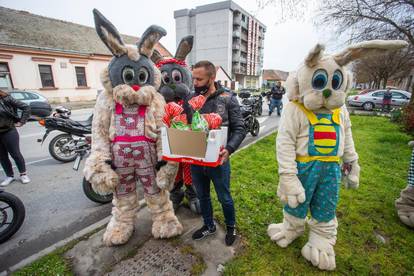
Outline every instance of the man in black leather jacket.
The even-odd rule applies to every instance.
[[[210,61],[200,61],[193,66],[193,81],[195,92],[192,97],[203,95],[207,98],[206,102],[200,111],[201,114],[208,113],[217,113],[221,116],[223,121],[222,126],[228,127],[228,139],[226,147],[220,151],[220,155],[222,159],[222,164],[217,167],[207,167],[192,165],[191,170],[193,180],[200,202],[204,225],[193,233],[193,240],[199,240],[216,232],[210,195],[210,181],[212,181],[222,207],[227,228],[225,242],[228,246],[234,243],[236,237],[235,226],[235,213],[233,200],[230,191],[230,168],[229,155],[236,151],[245,137],[246,133],[239,106],[236,95],[223,89],[214,81],[216,74],[215,67]],[[185,109],[189,121],[191,122],[193,111],[189,110],[187,103]]]
[[[7,177],[0,183],[0,186],[6,186],[14,181],[14,175],[12,165],[9,158],[9,154],[15,161],[20,173],[21,183],[26,184],[30,182],[30,180],[26,173],[25,161],[20,151],[19,144],[19,135],[15,127],[20,127],[26,123],[30,115],[30,107],[24,103],[15,99],[7,93],[1,90],[0,91],[0,161]],[[23,110],[20,118],[17,113],[17,109]]]

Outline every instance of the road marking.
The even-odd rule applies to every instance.
[[[266,118],[268,117],[260,117],[256,119],[260,122],[258,123],[261,124],[268,119]]]
[[[29,162],[26,163],[26,167],[28,165],[30,165],[38,163],[49,160],[54,159],[50,157],[48,158],[46,158],[42,159]],[[17,168],[17,166],[15,165],[11,168]],[[2,168],[0,171],[3,172],[4,172],[4,171]]]
[[[267,126],[264,125],[260,127],[259,132],[259,133]]]
[[[20,135],[21,138],[27,138],[37,136],[41,136],[45,133],[43,132],[38,132],[40,133],[35,133],[23,135]]]

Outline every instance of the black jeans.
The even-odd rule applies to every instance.
[[[233,200],[230,191],[230,164],[228,160],[223,165],[216,167],[206,167],[194,165],[191,166],[191,171],[194,187],[195,185],[197,197],[199,198],[201,210],[204,222],[204,224],[210,228],[214,226],[212,205],[210,195],[210,181],[213,182],[217,195],[218,199],[221,204],[225,219],[226,226],[235,226],[235,212]]]
[[[20,173],[26,173],[25,161],[20,151],[19,144],[19,135],[16,129],[13,128],[5,132],[0,133],[0,158],[1,164],[5,172],[8,177],[13,177],[14,175],[11,161],[10,160],[8,154],[13,158],[17,166]]]

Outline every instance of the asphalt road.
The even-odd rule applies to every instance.
[[[61,163],[53,159],[48,152],[48,143],[58,132],[50,135],[42,146],[37,141],[44,133],[44,129],[36,122],[30,122],[19,129],[21,150],[26,160],[27,170],[32,182],[25,185],[17,181],[6,187],[6,191],[14,194],[22,200],[26,209],[26,218],[21,228],[11,239],[0,246],[0,272],[28,257],[104,218],[110,214],[111,204],[101,205],[88,200],[83,193],[81,183],[83,177],[81,173],[82,168],[77,172],[72,169],[73,163]],[[253,138],[249,133],[241,146],[244,146],[269,133],[277,127],[280,118],[275,113],[271,116],[262,116],[258,118],[261,126],[259,136]],[[84,120],[92,113],[92,109],[73,110],[71,119],[78,120]],[[269,112],[265,103],[263,115]],[[1,171],[1,180],[5,172]],[[18,175],[16,167],[14,175]]]

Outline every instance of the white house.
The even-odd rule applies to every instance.
[[[29,90],[38,92],[46,97],[52,102],[58,102],[94,100],[98,91],[103,89],[100,80],[100,73],[112,58],[109,51],[99,38],[94,28],[32,14],[25,11],[21,11],[0,7],[0,88],[8,90]],[[127,43],[134,44],[139,38],[122,34],[123,40]],[[164,56],[172,56],[159,42],[155,47]]]

